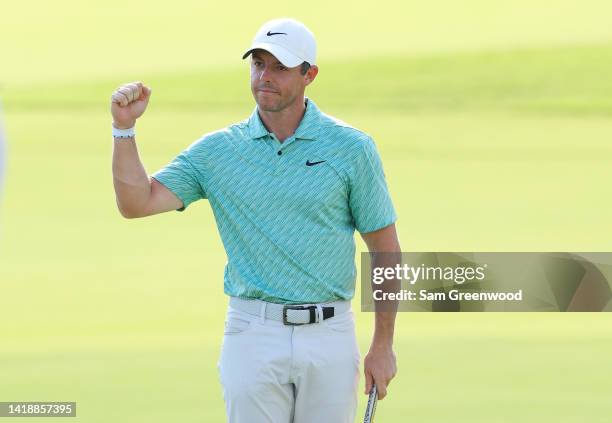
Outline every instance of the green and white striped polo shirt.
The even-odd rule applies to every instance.
[[[306,111],[295,133],[282,143],[263,126],[256,107],[250,118],[220,130],[206,134],[183,151],[170,163],[152,176],[173,192],[183,203],[182,211],[194,201],[204,198],[209,200],[228,259],[224,273],[224,291],[227,295],[289,304],[312,303],[351,299],[354,295],[356,275],[354,230],[365,233],[380,229],[396,222],[396,213],[389,194],[381,161],[374,142],[371,137],[341,121],[321,112],[311,99],[306,99]]]

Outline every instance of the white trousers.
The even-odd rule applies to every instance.
[[[289,326],[277,321],[246,313],[228,306],[221,356],[217,364],[229,423],[354,423],[357,404],[357,392],[361,359],[355,335],[354,315],[351,310],[317,323],[298,326]]]

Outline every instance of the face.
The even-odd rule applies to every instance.
[[[312,82],[318,71],[316,66],[312,66],[306,74],[302,75],[300,71],[300,66],[292,68],[287,68],[270,53],[264,50],[258,49],[251,54],[251,90],[255,100],[260,110],[274,112],[280,111],[294,104],[303,98],[305,87]]]

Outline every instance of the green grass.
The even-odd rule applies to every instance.
[[[108,24],[117,14],[118,1],[97,2],[89,9],[69,0],[52,4],[11,4],[11,13],[0,15],[0,43],[4,59],[0,79],[9,143],[8,170],[2,204],[0,250],[0,400],[77,400],[79,420],[90,422],[224,421],[224,407],[216,371],[226,300],[221,287],[225,255],[207,202],[194,203],[186,213],[169,213],[142,220],[123,220],[116,210],[110,170],[111,146],[108,98],[117,84],[138,78],[154,88],[149,109],[138,124],[139,148],[147,171],[154,172],[202,134],[247,117],[253,107],[246,66],[237,59],[256,26],[269,15],[254,4],[237,7],[232,19],[215,18],[231,11],[199,2],[179,2],[174,7],[121,3],[124,18],[138,16],[142,25],[123,31]],[[404,251],[610,251],[612,201],[607,193],[612,174],[610,136],[612,132],[612,31],[606,21],[612,6],[602,1],[548,3],[519,1],[514,7],[474,0],[465,3],[439,2],[408,7],[399,2],[378,2],[376,13],[362,5],[323,2],[280,9],[309,23],[320,41],[321,72],[308,93],[323,110],[372,134],[377,142],[399,216],[397,225]],[[400,372],[377,411],[378,420],[388,422],[601,422],[607,421],[612,383],[609,360],[612,349],[612,318],[607,314],[405,314],[399,315],[395,343]],[[357,313],[360,348],[365,355],[373,326],[371,314]],[[134,59],[123,67],[112,60],[128,40]],[[365,247],[357,235],[358,255]],[[360,395],[360,416],[367,397]]]

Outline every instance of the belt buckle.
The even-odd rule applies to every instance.
[[[316,322],[316,318],[315,316],[314,321],[310,321],[307,323],[299,323],[289,322],[287,319],[287,310],[311,310],[310,316],[312,317],[313,315],[312,311],[316,310],[316,306],[298,306],[300,305],[294,306],[286,305],[284,306],[283,307],[283,323],[286,325],[298,326],[301,325],[314,323]],[[313,320],[312,318],[309,320]]]

